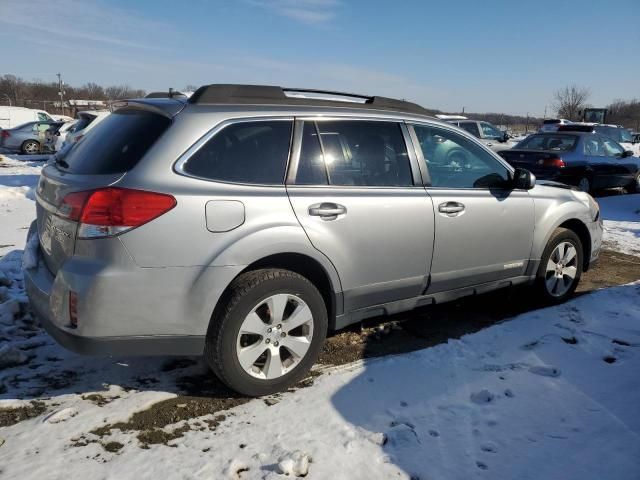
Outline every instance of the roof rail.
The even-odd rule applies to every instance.
[[[276,86],[224,84],[213,84],[200,87],[189,99],[189,103],[196,104],[247,104],[270,105],[343,106],[347,103],[353,103],[357,108],[366,107],[364,108],[391,110],[427,115],[431,113],[420,105],[402,100],[376,96],[368,96],[350,93],[323,90],[294,88],[284,88]],[[293,93],[293,95],[287,95],[287,91]],[[305,93],[312,94],[304,97]],[[322,95],[330,98],[321,98]]]

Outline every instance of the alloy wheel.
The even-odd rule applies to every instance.
[[[256,378],[270,380],[280,377],[294,369],[306,355],[311,345],[313,333],[313,315],[307,304],[298,296],[291,294],[276,294],[267,298],[254,307],[245,318],[240,328],[237,338],[236,353],[238,361],[244,371]]]
[[[556,246],[548,260],[545,273],[545,282],[546,288],[549,294],[555,297],[561,297],[569,290],[575,281],[578,269],[577,264],[578,257],[576,248],[571,242],[561,242]]]
[[[39,149],[38,143],[34,142],[27,142],[24,147],[25,152],[29,154],[38,153]]]

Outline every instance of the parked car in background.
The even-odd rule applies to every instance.
[[[558,130],[558,127],[572,123],[570,120],[564,119],[544,119],[542,125],[538,131],[541,132],[554,132]]]
[[[74,147],[60,153],[43,169],[36,191],[37,219],[30,228],[27,245],[34,260],[24,268],[24,280],[32,308],[51,335],[65,347],[87,354],[203,355],[220,380],[245,395],[259,396],[286,389],[306,376],[322,348],[326,333],[374,316],[399,312],[517,284],[530,284],[539,298],[553,303],[567,300],[601,250],[602,223],[597,203],[586,193],[536,182],[530,171],[514,169],[472,135],[434,118],[418,105],[394,99],[343,94],[313,91],[304,99],[302,91],[269,86],[213,85],[200,88],[190,99],[139,99],[126,101]],[[456,155],[433,154],[443,145]]]
[[[50,115],[52,116],[54,120],[62,122],[70,122],[74,120],[75,119],[66,115]]]
[[[46,131],[58,122],[48,121],[46,122],[29,122],[12,129],[6,129],[0,130],[0,147],[11,151],[26,154],[37,154],[42,151],[46,136]]]
[[[510,150],[499,153],[515,168],[526,168],[535,174],[537,178],[551,180],[575,186],[582,191],[589,192],[600,189],[619,187],[623,187],[632,192],[640,192],[640,159],[633,156],[633,152],[626,150],[611,138],[593,132],[573,130],[533,134]]]
[[[594,125],[594,131],[610,138],[614,140],[627,150],[633,151],[635,156],[640,157],[640,141],[636,140],[630,131],[621,126],[602,124]]]
[[[54,121],[54,120],[46,111],[21,107],[9,106],[0,106],[0,129],[11,129],[23,125],[28,122],[41,121],[41,122]]]
[[[489,122],[466,119],[467,120],[446,120],[447,122],[457,126],[465,130],[473,135],[494,151],[498,152],[502,150],[511,148],[516,144],[509,141],[509,137],[507,133],[500,130]]]
[[[51,125],[51,126],[45,133],[45,141],[42,149],[47,152],[55,152],[61,149],[64,141],[69,130],[75,125],[76,121],[74,120],[69,122],[57,122]]]
[[[108,116],[112,112],[108,111],[82,111],[77,114],[76,122],[69,130],[63,143],[63,147],[69,144],[72,144],[77,142]]]
[[[55,152],[55,139],[57,131],[64,125],[64,122],[57,121],[50,124],[49,128],[45,132],[44,136],[44,140],[41,148],[42,152],[51,153]]]

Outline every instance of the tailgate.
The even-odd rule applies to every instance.
[[[122,177],[122,174],[108,175],[77,175],[60,172],[54,165],[48,165],[43,170],[37,187],[36,196],[37,227],[43,259],[50,271],[55,275],[59,269],[74,252],[78,223],[70,220],[60,215],[58,210],[67,194],[111,185]]]

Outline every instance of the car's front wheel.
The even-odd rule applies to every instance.
[[[206,340],[205,356],[211,368],[222,381],[231,388],[245,395],[254,396],[266,395],[285,389],[301,380],[316,360],[325,339],[328,324],[326,307],[322,296],[318,290],[308,279],[294,272],[278,269],[262,269],[243,274],[234,281],[213,315]]]
[[[21,149],[23,154],[36,154],[40,152],[40,143],[34,140],[27,140],[22,144],[22,148]]]
[[[578,236],[571,230],[564,228],[557,228],[553,233],[543,253],[538,271],[536,282],[538,291],[547,302],[558,303],[564,301],[574,292],[579,282],[582,273],[583,257],[583,251],[582,244]]]
[[[631,183],[627,189],[629,193],[640,193],[640,171],[638,172],[637,172],[632,183]]]

